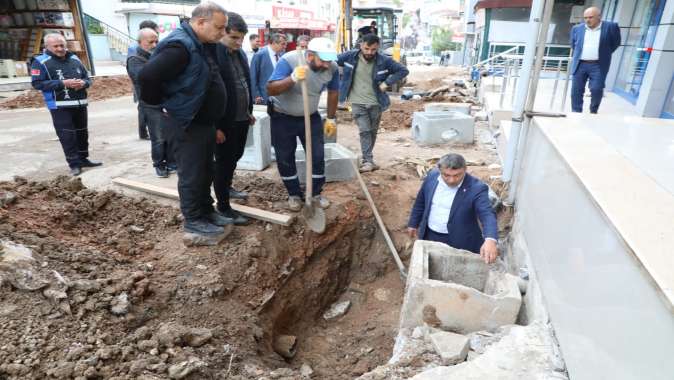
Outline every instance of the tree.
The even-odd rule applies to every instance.
[[[448,28],[444,28],[436,27],[432,32],[432,40],[431,45],[433,54],[438,54],[443,51],[448,50],[456,50],[460,47],[459,43],[452,42],[453,31]]]

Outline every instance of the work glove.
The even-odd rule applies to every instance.
[[[291,75],[291,79],[295,82],[297,82],[300,80],[304,80],[306,77],[306,66],[296,66]]]
[[[381,84],[380,82],[379,88],[382,92],[386,92],[388,85],[387,86],[386,82],[382,82]]]
[[[335,135],[337,128],[335,119],[332,119],[328,118],[324,123],[324,135],[327,137],[331,137]]]

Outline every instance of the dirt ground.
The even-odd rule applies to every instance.
[[[186,248],[182,243],[181,218],[178,208],[152,199],[84,188],[79,178],[55,177],[38,181],[22,178],[0,183],[0,237],[5,249],[0,255],[0,379],[163,379],[167,378],[204,379],[353,379],[387,362],[393,349],[404,286],[359,185],[354,181],[327,184],[324,193],[334,204],[327,210],[328,228],[324,235],[313,235],[299,220],[288,228],[257,221],[236,229],[219,246]],[[419,174],[447,151],[461,152],[469,162],[469,172],[488,182],[499,195],[504,187],[495,177],[501,170],[488,166],[498,160],[485,123],[476,124],[476,145],[419,147],[411,141],[409,130],[394,127],[400,122],[384,120],[374,155],[381,169],[363,176],[404,263],[410,258],[412,241],[407,237],[405,225],[421,179]],[[238,173],[233,187],[250,193],[248,205],[287,213],[284,189],[273,168],[261,173]],[[359,151],[357,127],[340,116],[339,142],[353,151]],[[288,361],[273,350],[275,340],[284,334],[297,337],[297,355]],[[327,322],[321,315],[335,302],[349,300],[352,306],[344,316]],[[30,248],[33,259],[10,261],[13,243]],[[501,233],[507,232],[511,209],[499,210]]]
[[[111,76],[107,77],[94,77],[92,86],[88,90],[88,97],[89,101],[94,101],[112,98],[129,95],[133,93],[131,79],[127,76]],[[0,101],[0,110],[24,108],[38,108],[44,106],[44,101],[40,92],[36,90],[28,90],[17,95]]]

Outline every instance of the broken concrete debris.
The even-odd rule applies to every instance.
[[[295,355],[297,351],[297,337],[288,335],[280,335],[275,338],[273,347],[275,352],[287,359],[292,359]]]
[[[330,321],[338,318],[346,314],[351,306],[351,301],[349,300],[335,303],[323,314],[323,318],[327,321]]]
[[[441,358],[443,365],[452,365],[466,360],[469,348],[469,340],[467,336],[444,331],[438,331],[429,335],[429,338],[435,350]]]
[[[126,292],[123,292],[120,294],[111,301],[110,310],[113,314],[119,316],[124,315],[128,313],[130,307],[130,303],[128,299],[128,296]]]

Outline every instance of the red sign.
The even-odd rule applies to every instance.
[[[312,11],[307,11],[295,8],[279,6],[272,6],[272,18],[285,18],[308,19],[313,19],[314,15]]]
[[[280,6],[272,6],[272,18],[270,21],[270,27],[277,29],[298,29],[321,30],[328,30],[329,26],[328,20],[314,19],[314,14],[312,11],[308,11],[295,8]]]

